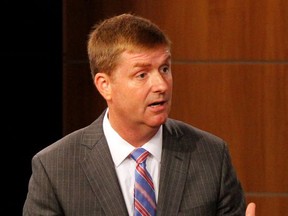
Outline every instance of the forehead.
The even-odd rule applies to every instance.
[[[163,61],[170,60],[171,56],[170,50],[169,47],[165,46],[158,46],[158,47],[146,49],[140,48],[129,49],[124,51],[121,55],[121,59],[124,60],[129,60],[132,64],[132,62],[145,61],[161,60]]]

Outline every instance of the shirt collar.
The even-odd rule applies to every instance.
[[[107,140],[108,144],[115,166],[118,167],[129,155],[135,148],[135,147],[130,144],[126,141],[112,128],[108,118],[108,110],[107,108],[103,121],[103,128],[105,136]],[[149,151],[152,156],[160,163],[161,162],[162,144],[162,124],[161,126],[156,134],[146,143],[142,146],[144,148]],[[116,145],[114,144],[117,143]]]

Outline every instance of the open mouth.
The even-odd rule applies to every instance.
[[[161,102],[156,102],[149,105],[151,107],[160,106],[164,104],[166,102],[163,101]]]

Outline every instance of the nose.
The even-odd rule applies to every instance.
[[[168,89],[171,82],[171,76],[168,74],[163,74],[159,72],[155,72],[152,77],[151,82],[152,91],[155,92],[164,92]]]

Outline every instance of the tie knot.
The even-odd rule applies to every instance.
[[[146,160],[149,154],[149,152],[143,148],[139,148],[135,149],[130,155],[131,155],[131,159],[132,157],[136,162],[137,164],[142,163]]]

